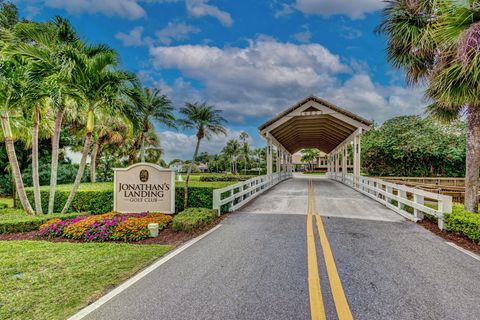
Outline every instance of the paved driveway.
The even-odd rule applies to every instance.
[[[342,291],[354,319],[480,319],[480,262],[449,245],[443,240],[411,222],[407,221],[374,201],[339,183],[322,178],[314,178],[310,198],[307,178],[296,178],[281,183],[223,222],[221,227],[168,261],[88,315],[87,319],[310,319],[313,309],[309,296],[312,291],[312,268],[307,263],[316,252],[322,305],[327,319],[337,319],[338,287],[330,282],[335,273],[327,267],[326,245],[330,247]],[[312,207],[317,207],[329,243],[319,241],[319,228],[313,227],[314,242],[307,243],[307,222],[315,213]]]

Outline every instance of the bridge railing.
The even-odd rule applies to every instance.
[[[393,183],[378,179],[360,176],[354,176],[353,174],[329,173],[326,175],[331,179],[339,181],[345,184],[381,203],[405,217],[415,222],[423,219],[425,214],[433,216],[437,219],[439,228],[443,231],[444,223],[444,214],[452,212],[452,197],[402,185]]]
[[[243,206],[256,197],[280,182],[292,177],[292,173],[288,172],[280,172],[269,175],[265,175],[257,177],[219,189],[215,189],[213,192],[213,209],[217,210],[219,216],[222,212],[222,210],[229,212],[233,211]]]

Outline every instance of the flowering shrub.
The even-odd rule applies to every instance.
[[[130,218],[120,223],[112,235],[112,238],[116,240],[131,241],[138,241],[143,239],[148,238],[150,233],[148,229],[148,224],[153,223],[159,223],[159,230],[163,229],[172,221],[172,217],[167,215],[156,213],[158,214],[151,214],[142,218]]]
[[[98,221],[106,218],[113,217],[116,213],[107,213],[105,214],[88,216],[88,217],[79,221],[75,223],[69,224],[64,230],[64,236],[70,238],[77,239],[81,239],[89,227],[91,225]]]
[[[147,213],[119,214],[112,212],[106,214],[90,216],[83,216],[67,220],[53,219],[46,222],[39,230],[39,235],[50,237],[65,237],[75,239],[83,239],[87,241],[106,241],[110,240],[137,241],[147,238],[151,235],[148,229],[148,223],[159,223],[159,230],[163,229],[172,221],[172,217],[164,214],[156,213]]]
[[[58,237],[63,235],[65,227],[76,223],[86,218],[85,216],[80,216],[73,218],[64,220],[56,218],[48,221],[40,227],[39,232],[40,236],[51,237]]]

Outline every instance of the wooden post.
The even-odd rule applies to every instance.
[[[273,154],[272,156],[273,151],[272,140],[269,138],[267,138],[267,175],[271,175],[273,172]]]

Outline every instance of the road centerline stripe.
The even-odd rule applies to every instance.
[[[312,192],[311,181],[308,182],[308,193],[307,226],[307,251],[308,279],[309,293],[311,316],[311,320],[325,320],[326,318],[320,284],[320,279],[318,269],[318,262],[316,250],[314,232],[313,227],[312,204],[311,196]]]
[[[324,258],[332,294],[335,306],[339,320],[352,320],[353,318],[348,302],[346,298],[338,271],[335,262],[331,248],[328,240],[320,214],[319,214],[316,202],[314,188],[312,183],[312,202],[316,223]]]

